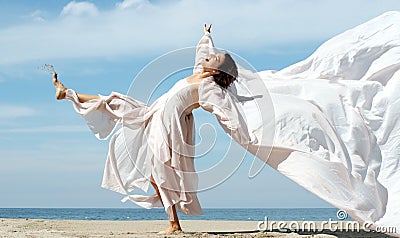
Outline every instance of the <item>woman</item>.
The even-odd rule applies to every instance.
[[[223,128],[233,139],[261,160],[319,197],[345,212],[354,219],[373,229],[381,227],[400,227],[399,173],[400,135],[400,93],[400,33],[400,12],[388,12],[370,21],[334,37],[319,47],[314,54],[302,61],[279,71],[266,71],[253,73],[231,63],[229,55],[209,55],[213,47],[208,28],[197,49],[195,73],[186,80],[181,80],[166,94],[161,97],[149,107],[135,100],[117,93],[104,97],[81,95],[66,89],[55,79],[58,98],[67,98],[74,102],[75,109],[84,116],[93,132],[101,139],[108,138],[117,122],[124,126],[112,137],[102,186],[124,194],[137,187],[146,191],[150,180],[157,190],[157,195],[151,197],[132,195],[126,196],[124,200],[131,200],[144,207],[154,207],[161,200],[169,215],[172,224],[165,232],[180,231],[180,226],[176,215],[175,206],[185,213],[194,215],[202,213],[195,193],[197,180],[192,161],[193,153],[193,120],[191,111],[199,106],[215,115]],[[223,76],[222,69],[226,70],[233,76]],[[227,94],[228,90],[234,92],[234,98]],[[265,103],[268,98],[272,99],[273,104]],[[128,110],[122,110],[125,102]]]
[[[56,96],[58,100],[67,99],[72,102],[76,111],[85,118],[90,128],[99,139],[107,139],[118,123],[123,126],[111,137],[108,156],[104,172],[102,187],[127,195],[122,201],[130,200],[143,207],[148,208],[164,205],[171,225],[161,233],[180,232],[181,228],[177,214],[177,208],[185,214],[200,215],[202,211],[196,195],[197,183],[197,175],[194,169],[194,136],[194,123],[192,111],[200,106],[199,102],[198,87],[204,79],[212,80],[223,88],[228,88],[236,78],[238,73],[235,63],[229,54],[208,54],[213,45],[210,35],[211,26],[204,25],[205,34],[197,46],[195,70],[192,75],[179,81],[165,94],[158,99],[150,106],[124,95],[117,93],[112,93],[108,96],[82,94],[66,88],[57,78],[57,74],[53,74],[53,82],[56,89]],[[154,187],[156,194],[152,196],[129,195],[128,192],[138,187],[147,192],[150,183]]]

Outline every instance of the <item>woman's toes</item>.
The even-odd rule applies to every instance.
[[[169,227],[168,228],[162,231],[158,232],[158,234],[172,234],[181,233],[183,232],[181,228]]]

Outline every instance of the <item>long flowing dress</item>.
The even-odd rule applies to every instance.
[[[212,80],[206,79],[199,89],[199,103],[206,110],[216,115],[224,129],[240,144],[257,157],[281,173],[334,206],[347,212],[349,216],[370,228],[384,227],[400,235],[400,66],[400,12],[389,12],[334,37],[319,47],[315,53],[305,60],[279,71],[252,72],[242,67],[239,68],[239,78],[227,92],[217,87]],[[267,94],[260,95],[260,87],[265,87]],[[235,121],[234,126],[227,124],[228,119]]]
[[[160,207],[164,206],[167,213],[171,212],[172,206],[176,205],[183,214],[202,215],[202,210],[196,194],[198,179],[194,166],[194,120],[192,112],[198,100],[198,84],[190,84],[183,78],[175,84],[170,90],[159,98],[150,106],[125,95],[115,92],[107,96],[100,95],[100,98],[81,103],[75,91],[69,88],[66,93],[66,98],[72,102],[75,110],[83,117],[94,134],[100,139],[107,139],[111,136],[109,144],[109,150],[103,176],[102,187],[118,192],[126,196],[121,201],[129,200],[144,208]],[[130,192],[137,188],[147,192],[150,184],[150,180],[154,181],[158,188],[161,198],[156,194],[149,196],[145,195],[131,194]],[[197,65],[199,65],[202,48],[207,48],[208,38],[199,44]],[[112,133],[118,125],[123,125],[116,132]]]
[[[126,195],[122,200],[124,202],[129,200],[144,208],[164,207],[167,213],[171,212],[172,206],[175,205],[182,213],[192,215],[202,215],[202,210],[197,197],[198,177],[194,165],[195,126],[192,112],[199,100],[199,84],[189,84],[185,79],[181,79],[166,93],[149,106],[131,97],[115,92],[107,96],[100,95],[100,98],[81,103],[74,89],[67,89],[66,98],[71,101],[76,112],[86,120],[87,125],[99,140],[110,139],[108,153],[101,187]],[[196,48],[196,54],[193,72],[202,72],[202,67],[201,63],[210,53],[214,53],[214,46],[210,34],[206,33],[200,40]],[[223,126],[234,127],[239,125],[235,118],[240,118],[239,111],[231,110],[230,118],[218,118],[221,120],[225,120]],[[151,180],[154,181],[160,193],[161,201],[158,194],[150,195],[136,195],[134,190],[138,188],[147,193]],[[113,134],[118,124],[122,126]],[[240,134],[240,138],[244,137],[244,131]],[[202,108],[208,108],[204,103]],[[213,80],[210,76],[207,80]]]

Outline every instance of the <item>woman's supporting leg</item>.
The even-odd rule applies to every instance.
[[[172,208],[172,214],[170,213],[168,213],[168,217],[170,224],[170,226],[166,229],[160,232],[160,234],[173,233],[173,232],[182,231],[179,221],[178,215],[177,214],[175,205],[173,205]],[[150,181],[160,199],[164,207],[164,205],[160,195],[160,193],[157,185],[151,177],[151,179]],[[171,218],[172,216],[173,220]]]
[[[173,205],[172,208],[172,214],[168,213],[168,218],[170,222],[170,226],[167,230],[170,232],[180,231],[182,230],[180,225],[178,216],[177,214],[175,205]],[[171,219],[171,215],[173,219],[172,221]]]

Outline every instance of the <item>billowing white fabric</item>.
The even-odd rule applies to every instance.
[[[212,80],[206,79],[199,89],[200,106],[216,115],[223,127],[237,142],[278,171],[339,209],[343,209],[353,218],[361,222],[372,222],[375,226],[396,227],[400,233],[400,144],[400,12],[389,12],[331,39],[319,47],[317,51],[305,60],[279,71],[264,71],[254,74],[240,67],[238,79],[229,91],[218,88]],[[251,92],[261,80],[269,92],[273,104],[269,107],[262,107],[262,111],[270,111],[275,123],[256,116],[257,107],[252,101],[241,101],[242,96],[258,96]]]

